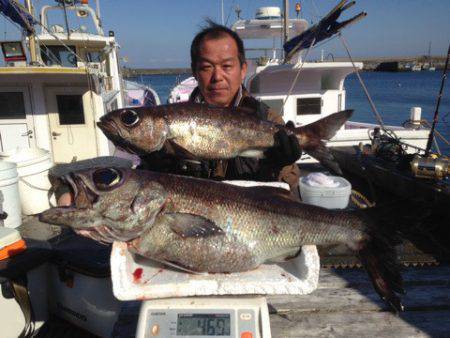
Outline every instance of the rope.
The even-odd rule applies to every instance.
[[[370,200],[365,196],[363,194],[356,190],[352,189],[351,194],[351,198],[352,202],[360,208],[364,209],[365,208],[370,208],[375,206],[377,204],[374,202],[370,202]],[[364,202],[365,203],[361,203],[358,199],[358,198]]]
[[[283,113],[284,107],[287,101],[287,100],[292,93],[293,89],[295,86],[297,82],[300,72],[302,69],[305,63],[306,58],[313,46],[316,40],[316,38],[315,36],[311,44],[307,50],[298,70],[297,69],[296,75],[288,92],[284,100],[283,101],[283,105],[282,105],[280,110],[279,115],[283,115]]]
[[[359,69],[356,66],[351,55],[349,48],[341,32],[338,35],[345,48],[353,67],[355,72],[362,87],[368,100],[371,107],[379,124],[382,128],[384,130],[386,129],[384,125],[384,123],[381,116],[378,111],[361,77],[359,73]]]

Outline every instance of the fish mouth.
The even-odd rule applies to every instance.
[[[125,137],[121,134],[121,130],[114,120],[109,118],[105,116],[104,116],[102,117],[101,117],[99,122],[97,122],[97,126],[103,131],[108,138],[111,136],[112,137],[120,137],[122,138]]]
[[[61,207],[61,208],[74,209],[91,209],[98,200],[99,195],[88,186],[81,177],[73,173],[60,177],[61,184],[62,184],[69,188],[71,193],[73,197],[70,205]]]
[[[125,136],[123,135],[121,130],[115,121],[107,117],[103,116],[97,124],[97,125],[102,131],[105,135],[115,146],[119,147],[128,152],[132,154],[141,155],[146,153],[139,148],[128,142]]]

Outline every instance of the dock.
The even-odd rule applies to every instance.
[[[319,287],[311,295],[293,297],[285,296],[270,297],[268,301],[270,305],[272,334],[273,337],[425,337],[450,337],[450,266],[444,266],[406,267],[402,274],[405,281],[405,287],[407,294],[402,298],[406,311],[397,315],[389,311],[387,307],[375,292],[366,273],[363,269],[321,269],[319,280]]]
[[[321,268],[318,289],[309,295],[297,296],[273,296],[268,298],[272,334],[272,338],[327,337],[394,337],[398,338],[427,337],[450,337],[450,266],[426,266],[424,267],[407,267],[403,273],[407,293],[403,298],[405,312],[398,314],[392,313],[374,290],[365,271],[361,269],[335,269]],[[113,334],[115,338],[134,337],[134,329],[139,310],[139,302],[129,302],[123,307]]]
[[[362,268],[344,269],[321,268],[318,288],[309,295],[295,296],[268,296],[272,338],[308,337],[450,337],[450,264],[440,265],[410,266],[404,267],[402,273],[407,294],[402,297],[406,312],[398,314],[392,313],[374,290],[366,272]],[[118,319],[114,326],[113,338],[134,337],[140,306],[140,301],[122,302]],[[29,218],[21,228],[21,233],[25,238],[43,241],[59,236],[60,228],[42,224],[33,218]],[[63,331],[66,338],[80,336],[80,329],[61,319],[54,313],[49,321],[39,333],[37,337],[60,337]],[[95,337],[86,332],[82,332],[84,337]]]

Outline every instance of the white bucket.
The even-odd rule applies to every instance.
[[[11,228],[17,228],[21,223],[21,218],[22,216],[18,185],[18,175],[15,163],[0,160],[0,211],[8,213],[8,217],[4,220],[0,221],[0,225]]]
[[[28,215],[36,214],[42,212],[50,207],[48,192],[51,186],[48,176],[48,171],[54,165],[49,152],[45,150],[37,148],[19,148],[0,155],[5,159],[17,163],[17,170],[19,177],[19,192],[22,210],[23,214]]]
[[[314,205],[330,209],[345,209],[348,205],[351,192],[351,184],[345,178],[338,176],[328,176],[328,178],[333,180],[336,183],[337,187],[317,186],[310,185],[306,176],[299,179],[299,187],[302,200],[305,203]]]

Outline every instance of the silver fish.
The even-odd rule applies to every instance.
[[[235,272],[253,269],[265,262],[274,262],[287,259],[296,255],[302,245],[326,245],[343,243],[356,252],[369,273],[376,291],[395,311],[404,309],[396,293],[403,292],[402,280],[395,263],[395,252],[388,239],[375,230],[373,222],[360,212],[334,211],[300,203],[291,199],[285,190],[267,187],[255,188],[237,187],[223,183],[181,176],[118,168],[102,168],[71,173],[61,178],[74,192],[74,204],[68,207],[51,208],[40,215],[41,222],[71,226],[78,233],[102,242],[123,241],[128,243],[131,250],[143,256],[192,272]]]
[[[314,123],[296,128],[292,126],[282,126],[266,120],[262,120],[246,109],[238,108],[224,108],[195,103],[179,103],[148,108],[144,107],[126,108],[110,112],[101,118],[97,125],[114,144],[134,153],[150,153],[161,149],[166,142],[170,143],[178,152],[186,156],[198,159],[230,159],[238,156],[262,158],[265,151],[275,145],[274,135],[283,128],[289,136],[293,134],[297,137],[301,149],[314,157],[327,167],[336,170],[333,157],[326,148],[323,140],[329,140],[352,114],[353,110],[345,110],[331,115]]]

